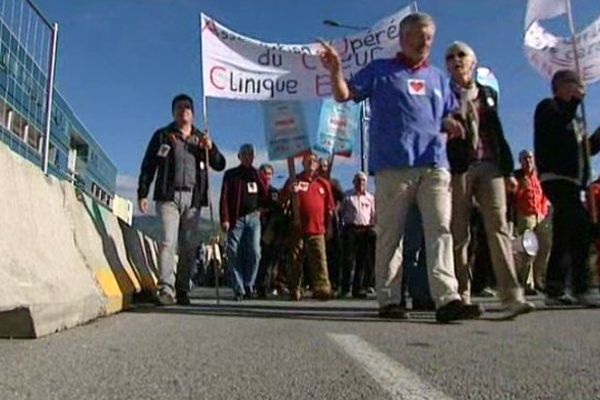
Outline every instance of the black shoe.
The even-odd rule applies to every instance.
[[[187,306],[191,304],[191,302],[189,296],[187,292],[178,292],[176,298],[176,302],[178,305]]]
[[[408,319],[410,316],[406,309],[396,304],[390,304],[379,309],[378,314],[380,318],[393,319]]]
[[[159,306],[170,306],[175,304],[175,300],[173,296],[167,293],[163,292],[160,292],[156,297],[156,304]]]
[[[546,295],[545,300],[545,302],[544,300],[546,306],[570,306],[574,305],[576,301],[573,297],[568,294],[564,294],[562,295],[554,296],[550,295]]]
[[[526,287],[524,290],[524,294],[527,296],[534,296],[539,294],[535,288],[531,287]]]
[[[249,300],[254,300],[258,299],[258,294],[255,292],[248,292],[244,295],[244,299]]]
[[[341,299],[346,298],[349,296],[349,291],[347,290],[341,290],[337,292],[336,292],[335,296],[337,299]]]
[[[443,323],[448,323],[454,321],[478,318],[483,313],[483,309],[478,305],[465,304],[459,300],[455,300],[439,308],[436,312],[436,321]]]
[[[238,302],[239,302],[243,301],[244,297],[241,293],[234,293],[233,301]]]
[[[435,304],[433,301],[427,300],[423,300],[417,301],[413,299],[412,304],[412,310],[417,311],[435,311]]]
[[[352,293],[352,297],[356,299],[367,299],[368,296],[367,295],[366,291],[362,290],[360,291],[354,292]]]

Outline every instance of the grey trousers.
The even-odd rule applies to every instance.
[[[376,229],[377,233],[375,267],[376,275],[377,299],[380,307],[401,302],[402,261],[402,249],[408,211],[415,201],[421,211],[425,242],[429,284],[436,306],[440,307],[454,300],[460,299],[454,268],[450,227],[451,211],[450,174],[446,169],[422,167],[379,171],[375,177],[376,191],[375,195],[376,209]]]
[[[191,206],[192,198],[192,192],[182,192],[176,191],[174,200],[166,202],[157,202],[156,210],[161,222],[161,236],[159,244],[159,267],[158,288],[159,292],[175,296],[175,292],[188,292],[190,288],[190,273],[195,262],[196,250],[201,243],[200,234],[200,209]],[[179,254],[177,266],[177,277],[175,278],[175,253]]]
[[[498,297],[505,304],[517,301],[523,301],[523,291],[518,282],[512,250],[511,236],[506,219],[506,196],[504,178],[495,164],[487,162],[471,165],[466,173],[452,176],[452,232],[454,240],[454,251],[456,274],[459,285],[459,292],[464,302],[470,302],[470,274],[468,262],[468,246],[470,239],[470,214],[474,198],[477,202],[482,214],[493,268],[498,285]]]

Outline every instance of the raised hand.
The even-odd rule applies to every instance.
[[[341,72],[341,63],[340,58],[335,48],[324,41],[318,38],[317,40],[323,48],[319,53],[319,57],[324,68],[328,69],[332,74],[334,73]]]

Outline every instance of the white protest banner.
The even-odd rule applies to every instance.
[[[559,69],[570,69],[575,70],[574,51],[572,38],[558,37],[548,32],[539,23],[534,22],[525,34],[524,43],[526,56],[533,67],[542,75],[550,79]],[[600,17],[584,30],[579,33],[575,37],[582,76],[585,83],[590,84],[600,79]]]
[[[330,98],[324,100],[321,108],[317,140],[314,147],[316,151],[330,155],[334,154],[349,157],[352,155],[354,140],[358,133],[360,125],[360,105],[352,102],[339,103]]]
[[[329,73],[322,67],[317,55],[322,46],[318,43],[300,44],[287,44],[263,42],[237,33],[225,27],[210,17],[202,14],[201,23],[202,61],[204,96],[245,100],[290,100],[313,99],[331,96],[331,86],[329,80]],[[383,19],[367,30],[331,42],[340,55],[345,76],[349,77],[374,59],[392,57],[400,50],[399,37],[399,22],[412,11],[408,6],[398,12]]]
[[[297,156],[310,149],[310,144],[303,111],[302,104],[297,101],[273,101],[263,103],[263,107],[266,141],[268,150],[269,160],[284,160],[288,158]]]

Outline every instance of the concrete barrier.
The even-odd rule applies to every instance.
[[[92,320],[105,313],[102,294],[75,244],[70,218],[65,209],[65,192],[72,189],[53,178],[47,178],[33,165],[1,145],[0,150],[0,255],[0,281],[2,285],[0,292],[0,336],[37,337]]]
[[[129,262],[135,274],[141,290],[139,292],[145,300],[148,296],[153,295],[156,289],[157,279],[158,274],[157,267],[157,253],[158,249],[156,243],[141,232],[133,228],[124,221],[119,219],[120,228],[123,235]]]
[[[13,153],[4,145],[0,143],[0,255],[0,283],[0,337],[38,337],[93,320],[99,317],[117,312],[129,306],[134,295],[144,291],[153,292],[155,287],[156,245],[148,242],[147,238],[123,224],[108,210],[85,195],[77,194],[69,183],[50,177],[45,177],[37,167]]]

